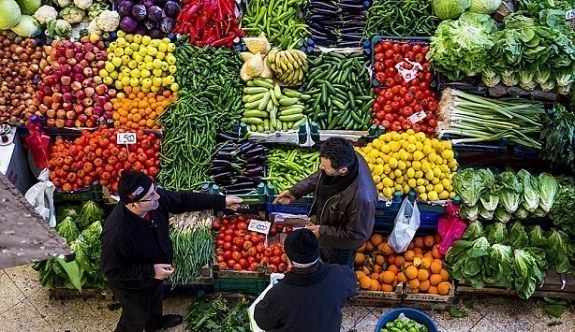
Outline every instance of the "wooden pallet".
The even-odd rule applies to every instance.
[[[558,299],[575,299],[575,277],[570,274],[559,274],[553,269],[548,269],[546,273],[546,277],[542,286],[538,287],[532,297],[544,297]],[[516,296],[516,290],[499,287],[489,286],[482,288],[475,288],[469,285],[460,282],[457,287],[457,292],[465,293],[488,294],[493,295]]]
[[[393,292],[369,291],[358,289],[356,295],[349,300],[348,304],[358,306],[385,307],[396,307],[400,305],[403,292],[403,284],[398,284]]]
[[[49,289],[49,298],[59,300],[74,298],[84,298],[82,299],[94,298],[107,300],[111,300],[113,297],[113,293],[109,290],[103,290],[96,288],[85,288],[80,291],[76,289],[60,288]]]
[[[413,293],[412,288],[408,283],[405,287],[401,303],[402,307],[410,307],[418,309],[431,310],[435,310],[442,311],[449,310],[452,305],[454,301],[455,295],[455,285],[452,281],[452,286],[450,290],[449,294],[445,295],[422,293]]]

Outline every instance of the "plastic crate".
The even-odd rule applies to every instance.
[[[101,185],[96,182],[85,189],[81,189],[76,191],[68,192],[60,191],[56,190],[54,193],[54,201],[57,202],[82,201],[90,201],[88,200],[97,201],[103,201],[103,194]]]
[[[238,278],[224,278],[220,279],[214,279],[213,283],[214,291],[217,292],[234,292],[252,295],[259,295],[267,287],[265,280],[260,279]]]

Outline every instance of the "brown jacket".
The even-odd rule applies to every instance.
[[[374,214],[377,201],[377,191],[367,164],[361,155],[356,153],[359,164],[358,177],[349,187],[327,199],[323,209],[316,218],[316,224],[320,225],[319,235],[318,239],[322,245],[333,248],[346,249],[355,249],[364,244],[371,235],[374,225]],[[293,186],[290,191],[297,199],[312,192],[317,193],[322,171],[318,170],[317,172]]]

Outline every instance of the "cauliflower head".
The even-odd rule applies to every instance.
[[[93,1],[91,0],[74,0],[74,4],[79,8],[85,10],[87,10],[93,3]]]
[[[71,24],[78,23],[79,23],[83,20],[85,16],[85,12],[81,9],[72,5],[63,9],[60,13],[61,18],[62,18]]]
[[[41,24],[45,24],[52,20],[57,19],[55,18],[59,15],[57,11],[54,7],[46,5],[42,5],[34,14],[34,18]]]
[[[106,32],[110,32],[114,31],[118,28],[120,20],[120,16],[118,12],[109,10],[105,10],[95,20],[99,29]]]

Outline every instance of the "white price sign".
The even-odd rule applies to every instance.
[[[118,133],[117,136],[117,143],[120,144],[136,144],[137,142],[137,140],[136,133]]]
[[[269,222],[251,219],[248,226],[248,231],[252,231],[260,233],[267,235],[268,234],[271,227],[271,223]]]
[[[406,119],[408,120],[413,124],[414,124],[421,121],[422,120],[426,117],[426,113],[424,111],[420,111],[418,112],[413,114],[409,117]]]
[[[566,20],[570,20],[575,19],[575,9],[571,9],[573,10],[566,11]]]

